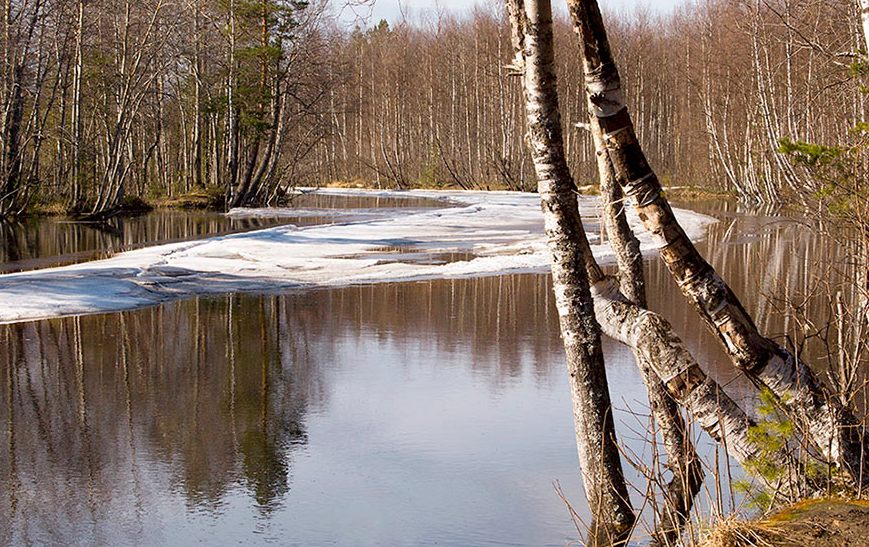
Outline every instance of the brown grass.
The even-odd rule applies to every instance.
[[[768,522],[762,521],[749,521],[741,520],[736,517],[728,517],[718,522],[706,537],[699,542],[700,547],[776,547],[793,544],[794,538],[789,538],[786,530]]]

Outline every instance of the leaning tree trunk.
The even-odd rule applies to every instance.
[[[605,334],[632,348],[643,361],[649,364],[675,400],[685,407],[698,424],[750,473],[760,480],[770,490],[782,499],[795,500],[810,495],[818,489],[814,485],[808,484],[800,462],[793,456],[786,445],[766,453],[753,439],[750,431],[757,425],[719,385],[705,373],[664,318],[627,300],[620,292],[617,281],[602,275],[592,286],[596,314]]]
[[[852,412],[833,400],[808,366],[775,342],[761,335],[753,321],[731,289],[699,253],[678,223],[662,191],[659,181],[649,166],[636,136],[631,118],[623,99],[618,71],[611,53],[598,4],[595,0],[567,0],[575,29],[580,36],[590,116],[601,126],[608,155],[618,180],[626,195],[634,200],[636,208],[645,226],[662,245],[661,255],[684,295],[695,307],[709,327],[716,333],[726,352],[736,366],[757,384],[770,390],[804,433],[831,462],[843,466],[860,486],[869,481],[869,467],[862,456],[866,447],[863,435]]]
[[[631,507],[617,444],[600,336],[600,329],[594,317],[594,309],[584,264],[583,247],[579,242],[586,239],[579,213],[574,184],[564,156],[554,65],[551,7],[549,0],[507,0],[517,56],[524,70],[523,79],[528,127],[528,142],[536,171],[552,265],[553,284],[570,379],[578,450],[587,499],[593,514],[593,520],[587,543],[591,545],[622,545],[627,542],[636,519]]]
[[[801,462],[795,458],[786,444],[779,447],[760,447],[752,437],[751,431],[757,425],[719,385],[706,374],[665,319],[625,297],[616,278],[604,274],[591,252],[586,237],[577,241],[582,245],[595,308],[595,315],[605,335],[633,349],[640,366],[647,365],[675,402],[681,404],[707,433],[718,442],[750,473],[760,480],[766,488],[782,499],[794,500],[813,495],[819,488],[808,481]],[[658,543],[674,540],[675,531],[661,530],[655,539]],[[688,475],[687,479],[702,481],[702,476]],[[667,518],[684,519],[688,516],[675,514]],[[700,483],[690,486],[700,489]]]
[[[655,532],[653,545],[678,545],[682,530],[689,517],[695,498],[702,486],[704,473],[688,430],[677,404],[655,372],[653,363],[649,362],[647,354],[633,346],[636,361],[648,393],[651,411],[667,452],[667,467],[671,470],[673,477],[664,490],[665,505],[660,524]],[[591,129],[597,159],[606,230],[610,237],[610,245],[616,256],[620,289],[626,300],[641,308],[647,308],[643,259],[639,242],[628,223],[621,189],[616,181],[612,165],[605,151],[599,124],[594,124]],[[588,273],[594,281],[593,267]]]
[[[719,385],[706,374],[667,321],[659,315],[632,301],[624,295],[617,279],[604,274],[588,247],[588,239],[582,238],[578,241],[582,247],[595,307],[595,314],[604,334],[631,348],[640,363],[647,364],[673,400],[682,405],[708,434],[717,441],[750,473],[759,479],[765,486],[783,499],[796,500],[813,494],[819,488],[807,481],[800,461],[793,456],[788,446],[774,447],[760,447],[752,438],[750,431],[757,425]],[[658,534],[659,541],[673,538]]]

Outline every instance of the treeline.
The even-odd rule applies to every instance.
[[[161,198],[207,188],[230,206],[278,203],[289,186],[358,180],[383,186],[446,185],[469,188],[533,189],[532,165],[525,149],[521,91],[511,63],[509,30],[501,2],[482,5],[465,16],[423,16],[413,21],[348,30],[336,14],[341,6],[315,2],[278,0],[8,0],[4,3],[0,129],[0,216],[15,216],[37,202],[58,202],[83,215],[109,215],[133,197]],[[850,0],[702,0],[664,17],[641,11],[609,15],[609,27],[639,135],[655,167],[670,183],[732,190],[745,200],[775,202],[823,182],[780,152],[783,140],[846,146],[853,137],[851,129],[864,118],[865,101],[860,89],[862,37],[856,3]],[[574,47],[560,47],[557,62],[569,161],[579,182],[594,183],[597,177],[590,134],[574,124],[585,119],[581,61]],[[556,42],[567,44],[576,40],[565,17],[556,23]]]
[[[746,200],[770,202],[782,200],[788,190],[814,184],[808,172],[798,170],[780,151],[782,139],[834,144],[849,140],[849,131],[864,115],[865,101],[859,90],[859,55],[862,39],[856,3],[849,0],[706,0],[661,17],[643,11],[610,15],[608,25],[622,70],[630,110],[636,113],[638,133],[656,169],[674,184],[704,186],[735,191]],[[351,35],[343,51],[354,77],[343,90],[344,104],[351,107],[338,115],[331,138],[317,148],[317,181],[358,177],[395,185],[440,182],[468,187],[492,185],[528,189],[535,185],[531,164],[523,146],[524,124],[518,80],[511,75],[509,31],[498,2],[488,9],[478,8],[467,18],[440,18],[414,25],[381,26]],[[565,124],[571,125],[586,119],[581,63],[576,47],[559,47],[556,58]],[[592,184],[597,178],[590,134],[577,127],[565,133],[567,154],[578,181]],[[566,17],[555,24],[555,42],[567,45],[576,41]]]

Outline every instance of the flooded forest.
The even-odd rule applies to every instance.
[[[4,0],[0,45],[0,545],[349,545],[828,546],[869,544],[869,433],[866,428],[869,340],[869,0],[443,0]]]

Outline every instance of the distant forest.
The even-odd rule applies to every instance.
[[[510,30],[501,1],[482,5],[466,15],[427,16],[393,24],[369,22],[350,29],[336,14],[341,7],[318,1],[244,0],[5,0],[2,28],[0,151],[0,217],[14,217],[37,205],[55,204],[83,215],[109,215],[131,200],[168,198],[195,191],[209,191],[230,206],[278,204],[291,186],[357,181],[383,187],[440,186],[532,190],[536,183],[524,142],[525,124],[520,82],[511,72]],[[857,4],[850,0],[702,0],[665,16],[643,11],[608,15],[608,27],[640,139],[656,170],[670,183],[731,191],[748,202],[779,202],[808,189],[821,192],[826,183],[815,166],[794,160],[786,153],[815,142],[842,151],[858,145],[863,133],[853,129],[865,117],[863,43]],[[586,120],[582,63],[567,16],[556,21],[557,65],[568,158],[579,184],[595,184],[597,177],[591,136],[578,122]]]

